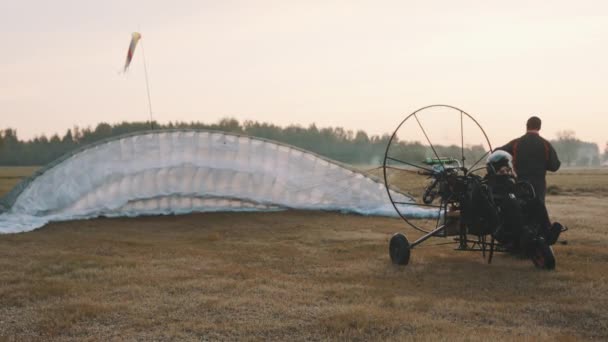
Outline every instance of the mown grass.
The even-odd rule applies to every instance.
[[[608,168],[600,169],[567,169],[554,173],[547,174],[548,194],[559,195],[583,195],[608,196]]]
[[[0,197],[7,193],[24,178],[29,176],[39,169],[39,167],[0,167]]]
[[[608,168],[566,168],[554,173],[550,172],[547,173],[547,195],[555,195],[599,196],[603,197],[608,196]],[[389,170],[387,173],[390,184],[398,189],[403,189],[412,195],[417,198],[421,196],[429,181],[427,177],[416,174],[416,170],[406,171],[401,171]],[[372,170],[368,172],[384,181],[383,175],[381,169],[361,168],[361,170]]]
[[[411,264],[401,268],[390,264],[387,254],[387,242],[391,234],[405,229],[400,220],[319,212],[281,212],[277,213],[206,214],[128,219],[108,219],[55,223],[31,233],[0,236],[0,330],[5,337],[23,340],[125,339],[250,340],[395,340],[580,339],[602,339],[608,336],[607,238],[598,225],[605,226],[607,219],[596,218],[579,222],[575,214],[563,218],[572,228],[565,236],[570,244],[555,246],[559,266],[555,272],[537,271],[530,262],[505,255],[496,256],[493,265],[487,265],[479,254],[452,251],[452,246],[434,246],[442,238],[413,251]],[[588,203],[578,198],[590,211],[601,210],[606,203]],[[553,201],[553,212],[571,207],[567,202]]]
[[[604,213],[608,203],[604,196],[549,196],[548,203],[551,215],[571,228],[563,237],[569,243],[556,245],[557,270],[550,272],[535,269],[530,261],[499,254],[490,266],[476,253],[454,251],[452,245],[434,245],[447,240],[436,239],[414,250],[409,266],[399,267],[390,264],[387,251],[388,240],[395,231],[403,231],[412,239],[418,236],[397,219],[318,212],[291,211],[274,213],[217,213],[125,219],[103,219],[55,223],[33,232],[0,236],[0,340],[307,340],[433,340],[479,341],[484,340],[606,340],[608,333],[608,241],[605,231],[608,221]]]

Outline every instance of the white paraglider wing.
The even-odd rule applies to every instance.
[[[131,216],[216,211],[243,211],[292,209],[335,210],[370,215],[396,215],[383,184],[361,173],[327,159],[297,148],[261,139],[220,132],[192,130],[166,131],[159,130],[120,137],[84,148],[56,162],[10,193],[4,200],[7,212],[0,216],[0,233],[27,231],[41,226],[48,222],[104,216]],[[415,207],[410,214],[419,217],[430,217],[434,214]],[[395,196],[409,202],[408,196],[394,192]]]

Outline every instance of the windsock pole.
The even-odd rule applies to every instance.
[[[153,115],[151,101],[150,91],[148,77],[147,66],[145,56],[143,40],[140,44],[141,46],[142,54],[142,58],[144,69],[145,80],[147,93],[148,105],[149,109],[150,121],[150,128],[154,130],[153,123]]]

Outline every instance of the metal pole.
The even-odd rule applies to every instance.
[[[142,53],[142,57],[144,68],[145,81],[146,85],[147,94],[149,111],[150,119],[150,128],[154,130],[153,124],[153,120],[152,109],[150,92],[149,85],[147,68],[145,56],[143,40],[140,42]]]

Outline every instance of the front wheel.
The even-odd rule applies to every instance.
[[[535,242],[534,248],[531,254],[531,259],[535,266],[538,268],[550,270],[554,270],[556,265],[556,260],[551,246],[542,238]]]
[[[407,265],[409,261],[410,257],[410,246],[408,241],[406,237],[401,233],[397,233],[391,237],[389,245],[389,253],[391,260],[393,264],[402,265]]]

